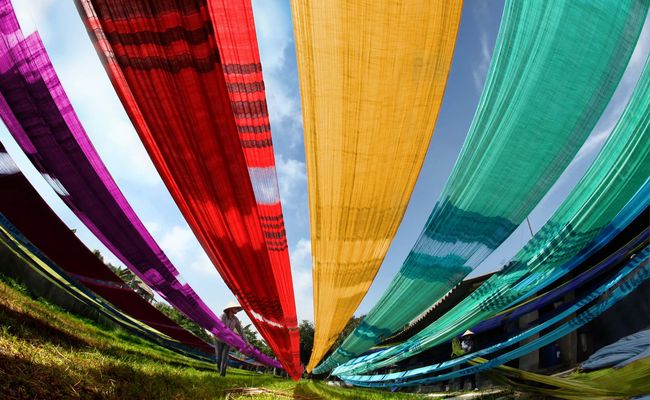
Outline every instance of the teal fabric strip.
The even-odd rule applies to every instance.
[[[326,361],[315,369],[314,373],[324,373],[368,349],[398,331],[433,304],[460,281],[506,239],[533,209],[571,161],[599,119],[619,82],[631,55],[648,11],[648,2],[640,0],[552,1],[523,1],[509,0],[506,5],[490,69],[478,108],[463,148],[449,180],[420,237],[385,293],[360,325]]]
[[[445,370],[465,363],[477,357],[484,357],[492,353],[511,346],[536,334],[547,328],[560,322],[566,318],[579,311],[593,301],[611,289],[634,272],[635,272],[640,262],[629,262],[611,279],[572,305],[556,315],[534,327],[513,336],[504,341],[472,353],[454,359],[439,363],[406,371],[397,372],[383,375],[361,375],[345,377],[358,382],[384,382],[392,380],[404,380]],[[647,247],[634,259],[642,259],[645,253],[650,253]]]
[[[551,218],[502,271],[492,277],[445,315],[404,343],[371,355],[364,359],[356,359],[336,368],[334,374],[347,374],[371,370],[400,361],[452,338],[464,330],[496,314],[508,306],[558,279],[603,245],[614,232],[604,232],[604,236],[599,238],[601,232],[628,203],[629,207],[619,220],[618,227],[625,227],[620,223],[635,217],[634,211],[639,212],[647,207],[650,190],[648,180],[650,173],[650,66],[647,64],[626,108],[600,153],[583,177]]]
[[[620,283],[623,278],[634,272],[634,275],[614,290],[600,302],[594,305],[584,312],[548,333],[532,341],[484,363],[465,368],[460,370],[425,378],[405,381],[399,380],[391,382],[382,382],[382,379],[371,378],[370,376],[345,376],[341,377],[347,382],[358,386],[371,387],[398,387],[428,384],[472,374],[490,369],[522,356],[549,344],[575,330],[596,318],[633,291],[650,277],[650,266],[647,261],[650,254],[650,247],[646,247],[643,251],[635,256],[624,269],[619,272],[614,280],[585,298],[561,315],[565,318],[592,301],[607,290]],[[542,328],[536,327],[510,339],[507,346],[514,344],[550,325],[544,323]],[[435,369],[435,365],[421,369],[429,368],[432,373]],[[474,354],[472,358],[480,356],[480,351]],[[557,322],[561,320],[554,317],[553,321]]]

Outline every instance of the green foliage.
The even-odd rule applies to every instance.
[[[154,300],[153,292],[145,289],[146,285],[132,272],[126,268],[114,265],[112,263],[106,262],[103,256],[99,250],[96,249],[92,252],[122,280],[137,293],[146,300],[152,304]]]
[[[300,343],[300,355],[301,363],[305,365],[307,364],[311,356],[313,346],[314,336],[314,326],[312,322],[307,320],[303,320],[299,325]]]
[[[257,338],[257,333],[253,329],[251,324],[244,326],[243,328],[246,338],[250,344],[257,348],[265,354],[269,356],[274,357],[274,353],[273,352],[264,340]]]
[[[312,322],[304,320],[299,324],[300,338],[301,362],[306,365],[310,359],[313,345],[314,333],[314,326]],[[354,315],[347,323],[345,327],[324,358],[325,359],[337,348],[342,344],[346,337],[358,327],[365,315],[355,317]]]
[[[165,303],[157,302],[153,305],[160,311],[179,325],[205,341],[209,343],[213,343],[213,337],[197,324],[191,320],[174,308]]]
[[[105,261],[104,257],[98,249],[92,252],[121,279],[138,294],[146,300],[151,303],[160,311],[172,320],[182,327],[191,332],[198,337],[209,343],[213,343],[214,338],[197,324],[191,320],[174,308],[165,303],[155,301],[153,295],[145,290],[141,287],[142,283],[140,279],[133,273],[129,269],[117,266]]]
[[[359,326],[365,315],[356,317],[354,316],[349,320],[339,336],[332,347],[333,350],[339,347],[347,337],[350,334]]]

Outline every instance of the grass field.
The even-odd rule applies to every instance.
[[[0,281],[0,398],[7,399],[225,399],[255,398],[263,399],[289,398],[306,399],[412,399],[417,396],[356,389],[331,387],[320,382],[304,381],[296,382],[267,375],[262,375],[231,368],[226,378],[219,377],[212,364],[191,360],[118,329],[98,326],[90,321],[74,316],[43,300],[31,298],[24,287],[14,283]]]

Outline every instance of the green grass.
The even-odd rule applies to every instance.
[[[288,398],[311,399],[414,399],[413,395],[388,393],[368,390],[331,387],[319,382],[305,381],[295,382],[266,374],[262,375],[231,368],[226,378],[220,378],[212,364],[193,360],[134,336],[120,329],[104,327],[70,314],[44,300],[31,298],[25,288],[12,282],[7,283],[0,281],[0,399],[197,399],[248,398],[265,399]],[[268,391],[263,394],[253,394],[232,390],[237,388],[261,388]]]

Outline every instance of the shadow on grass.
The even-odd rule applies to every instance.
[[[328,399],[357,400],[364,399],[371,400],[396,397],[401,398],[412,397],[407,394],[393,394],[383,391],[358,388],[351,390],[351,388],[330,386],[322,381],[308,381],[298,383],[293,391],[296,398],[315,399]]]
[[[10,334],[27,341],[43,343],[46,342],[65,347],[81,348],[91,346],[88,342],[77,336],[72,335],[60,329],[41,319],[36,318],[26,313],[17,311],[7,307],[5,304],[0,303],[0,320]]]
[[[28,399],[50,399],[54,400],[75,398],[92,399],[100,399],[104,397],[74,381],[65,368],[56,366],[43,366],[18,357],[8,356],[0,353],[0,397],[7,400]]]
[[[225,398],[225,389],[231,385],[241,383],[231,378],[227,381],[214,374],[198,373],[189,376],[167,370],[153,371],[145,371],[124,363],[112,363],[102,368],[81,370],[70,368],[66,365],[42,365],[17,356],[10,356],[0,353],[0,396],[3,400],[34,399],[50,399],[54,400],[75,398],[88,399],[155,399],[159,400],[172,399],[216,399]]]
[[[300,381],[295,387],[293,392],[294,398],[303,399],[326,399],[322,395],[316,392],[313,388],[314,384],[311,382],[306,382]]]

